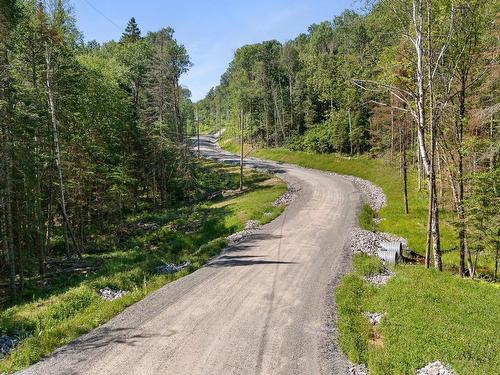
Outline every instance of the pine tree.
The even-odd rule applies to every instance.
[[[136,21],[134,17],[132,17],[128,23],[126,28],[123,34],[122,35],[121,41],[124,42],[134,42],[140,39],[141,37],[141,32]]]

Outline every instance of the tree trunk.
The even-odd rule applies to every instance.
[[[466,82],[462,79],[459,97],[459,103],[458,136],[458,166],[457,170],[458,174],[457,178],[458,180],[458,191],[457,193],[458,197],[457,206],[459,221],[459,251],[460,259],[459,270],[460,276],[464,277],[466,270],[465,262],[466,248],[466,236],[465,219],[464,196],[464,179],[463,156],[462,148],[463,140],[463,134],[465,115]]]
[[[5,195],[4,199],[5,213],[5,217],[4,244],[9,264],[9,284],[11,297],[15,299],[17,290],[16,285],[16,263],[14,245],[13,212],[12,213],[13,199],[12,201],[13,189],[12,174],[13,170],[12,149],[12,136],[13,102],[12,93],[10,89],[10,81],[7,70],[6,72],[7,76],[3,78],[5,82],[3,86],[0,98],[5,100],[3,124],[3,133],[4,137],[3,141],[3,163],[5,179]],[[1,62],[5,67],[9,66],[9,54],[7,46],[3,45],[2,58]]]
[[[404,119],[403,121],[403,125],[400,129],[401,156],[401,167],[403,178],[404,201],[404,210],[405,214],[409,214],[408,195],[407,172],[407,168],[406,145],[406,129]]]
[[[429,1],[427,1],[427,63],[428,85],[428,105],[429,109],[428,113],[429,123],[430,142],[431,144],[430,159],[428,167],[429,187],[429,213],[432,217],[429,221],[430,225],[428,231],[432,239],[434,262],[436,268],[442,271],[439,222],[439,210],[436,185],[436,175],[435,171],[436,165],[436,122],[434,116],[434,99],[433,86],[432,57],[431,26],[432,22],[431,11]],[[430,251],[426,248],[426,254]]]
[[[288,75],[288,76],[290,103],[290,117],[291,129],[295,128],[294,127],[294,119],[293,112],[294,108],[293,95],[293,79],[291,74]],[[299,134],[300,130],[299,125],[297,127],[297,134]]]
[[[46,49],[46,83],[47,95],[51,116],[51,130],[54,150],[55,160],[58,176],[60,200],[61,212],[63,219],[63,226],[66,251],[66,255],[69,259],[71,255],[69,245],[69,237],[71,237],[77,253],[81,258],[81,252],[71,230],[67,213],[66,208],[64,181],[61,161],[60,148],[58,137],[58,128],[57,114],[55,102],[52,89],[52,69],[51,53],[48,46]]]
[[[243,191],[243,176],[244,156],[244,113],[242,108],[240,111],[240,181],[239,188],[240,192]]]

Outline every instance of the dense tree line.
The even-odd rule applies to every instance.
[[[406,214],[409,209],[407,195],[407,170],[416,170],[419,188],[426,189],[429,203],[426,260],[428,267],[432,257],[436,268],[442,269],[440,235],[440,208],[445,204],[455,211],[460,260],[459,269],[461,275],[475,275],[478,255],[483,254],[493,256],[498,267],[500,218],[498,153],[499,149],[499,72],[498,65],[499,21],[497,1],[430,0],[380,0],[368,2],[368,8],[362,15],[349,10],[332,20],[310,26],[308,32],[286,43],[271,41],[240,47],[220,83],[196,107],[202,121],[215,129],[225,127],[232,134],[242,133],[248,141],[267,146],[284,146],[296,150],[324,153],[331,152],[350,154],[369,152],[374,155],[388,154],[394,160],[398,154],[404,182]]]
[[[92,245],[93,234],[111,224],[118,222],[129,212],[150,206],[163,207],[186,197],[192,189],[193,162],[185,143],[186,129],[194,115],[189,91],[180,86],[178,78],[190,68],[189,57],[184,47],[175,40],[170,27],[142,36],[134,18],[130,21],[120,41],[113,41],[100,45],[95,42],[84,44],[66,3],[61,0],[42,1],[32,0],[0,0],[0,153],[0,284],[9,286],[12,296],[31,277],[44,274],[47,258],[60,256],[79,257]]]

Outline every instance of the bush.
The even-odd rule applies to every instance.
[[[317,153],[330,153],[335,151],[332,140],[333,136],[332,128],[326,123],[324,123],[313,128],[307,131],[304,136],[303,143],[303,147],[305,151]]]

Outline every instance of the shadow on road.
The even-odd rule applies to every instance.
[[[90,337],[84,336],[76,340],[54,353],[54,357],[61,356],[71,352],[79,352],[101,348],[113,344],[121,344],[129,346],[137,346],[145,339],[156,337],[162,337],[166,338],[174,335],[178,332],[174,330],[169,330],[166,334],[138,333],[133,333],[135,328],[130,327],[116,328],[102,327],[95,330]]]

